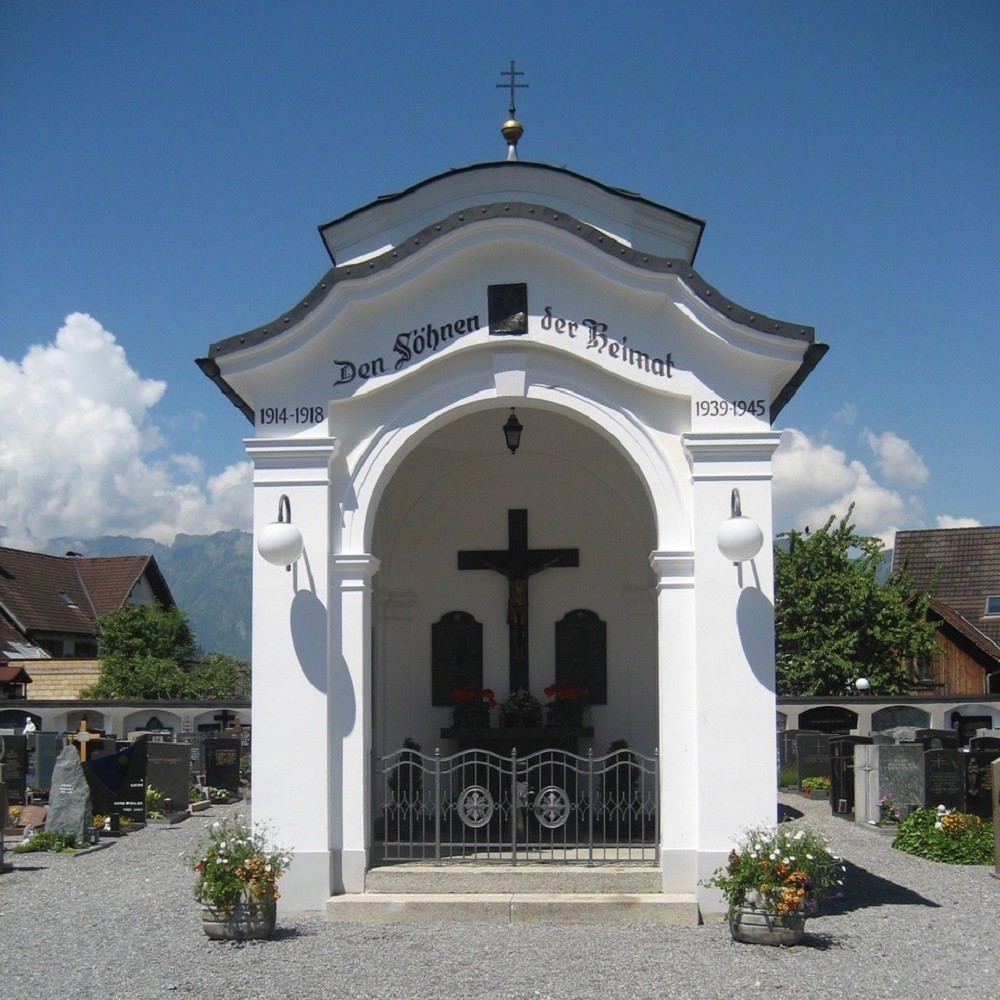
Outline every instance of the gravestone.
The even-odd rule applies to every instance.
[[[835,736],[830,739],[831,782],[830,797],[832,811],[836,813],[852,813],[854,809],[855,788],[854,775],[854,747],[858,745],[872,745],[871,737],[855,736]]]
[[[240,775],[239,771],[241,743],[239,737],[220,736],[209,739],[205,744],[206,760],[206,784],[210,787],[228,790],[232,795],[238,795],[240,790]]]
[[[800,733],[814,733],[814,731],[799,729],[785,730],[778,734],[778,755],[779,769],[795,769],[797,765],[797,747],[796,740]]]
[[[89,784],[84,774],[78,750],[69,744],[59,754],[53,772],[48,811],[46,821],[46,830],[75,836],[78,844],[84,844],[86,833],[92,822],[93,810]]]
[[[921,746],[914,744],[873,745],[856,745],[854,766],[855,784],[855,820],[859,823],[878,823],[880,816],[879,798],[889,795],[903,819],[913,808],[924,806],[924,753]]]
[[[993,813],[993,788],[991,764],[997,756],[997,752],[990,750],[963,752],[965,795],[965,812],[976,815],[985,820],[991,820]]]
[[[2,872],[4,865],[4,836],[3,832],[4,828],[8,826],[9,820],[8,812],[9,808],[6,786],[4,782],[0,779],[0,872]]]
[[[177,744],[185,744],[189,747],[190,755],[190,767],[192,775],[203,775],[205,770],[205,744],[210,735],[202,732],[179,734],[176,738]]]
[[[1000,737],[986,736],[977,736],[970,739],[969,744],[969,749],[973,751],[994,751],[995,755],[1000,752]]]
[[[959,749],[961,742],[959,734],[953,730],[920,729],[915,732],[915,741],[923,744],[926,750],[935,750],[939,749],[954,750]]]
[[[965,765],[963,761],[964,754],[960,751],[952,749],[929,749],[924,754],[925,796],[924,804],[931,809],[941,805],[951,810],[965,811]]]
[[[930,720],[927,712],[918,708],[909,706],[891,706],[875,711],[872,715],[872,730],[879,731],[886,731],[892,728],[903,727],[923,728],[927,726]]]
[[[445,614],[431,626],[431,651],[432,705],[441,707],[454,705],[453,691],[471,685],[477,689],[483,686],[483,627],[470,613],[455,610]]]
[[[890,737],[896,743],[912,743],[917,742],[918,727],[914,726],[896,726],[882,731],[882,734]]]
[[[586,609],[577,609],[567,613],[555,626],[555,675],[557,683],[587,690],[590,704],[607,705],[607,623],[594,612]]]
[[[134,824],[145,824],[145,798],[148,739],[144,737],[134,743],[124,742],[116,744],[112,751],[91,757],[84,766],[95,804],[95,812],[126,817]]]
[[[34,779],[33,787],[46,790],[51,787],[52,775],[57,757],[64,744],[64,737],[57,733],[45,732],[36,732],[33,737],[35,744]]]
[[[27,753],[27,738],[23,735],[0,735],[0,778],[6,785],[10,805],[24,805],[26,801]]]
[[[803,780],[808,777],[829,777],[831,768],[830,755],[830,735],[823,733],[810,732],[806,733],[800,732],[796,738],[796,756],[797,784],[801,788]]]
[[[147,748],[146,785],[159,791],[164,799],[162,810],[166,813],[184,811],[187,807],[191,781],[190,750],[187,744],[179,743],[158,742],[152,741]]]

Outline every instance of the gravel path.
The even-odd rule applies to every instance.
[[[217,808],[173,827],[146,828],[88,856],[6,855],[15,868],[0,875],[0,994],[4,997],[133,1000],[168,996],[256,998],[415,998],[510,998],[516,1000],[551,998],[723,998],[727,1000],[773,994],[799,998],[962,998],[976,1000],[1000,997],[1000,883],[988,868],[940,865],[893,851],[887,838],[830,816],[828,806],[795,797],[785,800],[815,828],[824,830],[849,867],[845,896],[833,912],[809,920],[803,945],[788,950],[733,943],[722,921],[691,929],[633,925],[600,927],[416,925],[386,926],[328,924],[321,915],[280,913],[274,940],[236,944],[209,941],[202,932],[199,909],[191,894],[193,876],[180,860],[202,833],[204,822],[236,807]]]

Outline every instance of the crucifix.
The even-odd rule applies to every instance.
[[[509,82],[503,82],[496,84],[497,89],[504,89],[509,88],[510,92],[510,98],[509,113],[512,118],[516,115],[515,100],[515,89],[527,89],[530,85],[527,83],[520,83],[516,82],[515,78],[524,75],[524,71],[516,71],[515,66],[515,60],[510,60],[510,70],[501,71],[499,75],[509,77]]]
[[[508,581],[509,675],[509,691],[529,690],[528,652],[528,577],[550,568],[579,567],[579,549],[529,549],[527,539],[527,509],[509,509],[508,514],[508,550],[470,550],[458,552],[458,570],[486,569],[502,574]]]

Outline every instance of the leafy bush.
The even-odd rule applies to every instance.
[[[797,782],[797,770],[791,767],[787,767],[780,770],[778,777],[778,787],[783,788],[796,786]]]
[[[811,791],[822,790],[829,790],[831,786],[830,778],[826,776],[805,777],[802,782],[802,789]]]
[[[914,810],[900,824],[893,846],[902,851],[934,861],[957,864],[993,865],[995,856],[993,824],[982,820],[978,817],[938,807],[938,809],[923,808]]]
[[[42,831],[34,834],[31,838],[16,845],[13,849],[13,853],[54,852],[61,852],[74,849],[77,837],[73,834],[64,834],[53,831]]]

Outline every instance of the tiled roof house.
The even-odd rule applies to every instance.
[[[916,684],[940,694],[982,694],[1000,691],[1000,526],[910,531],[897,531],[893,554],[893,571],[903,569],[916,587],[930,592],[929,616],[939,623],[936,638],[940,653],[935,659],[910,665]]]
[[[175,602],[152,555],[106,557],[55,556],[0,547],[0,688],[7,697],[22,695],[32,663],[53,659],[97,658],[96,619],[128,603],[142,604],[154,599],[167,608]]]

